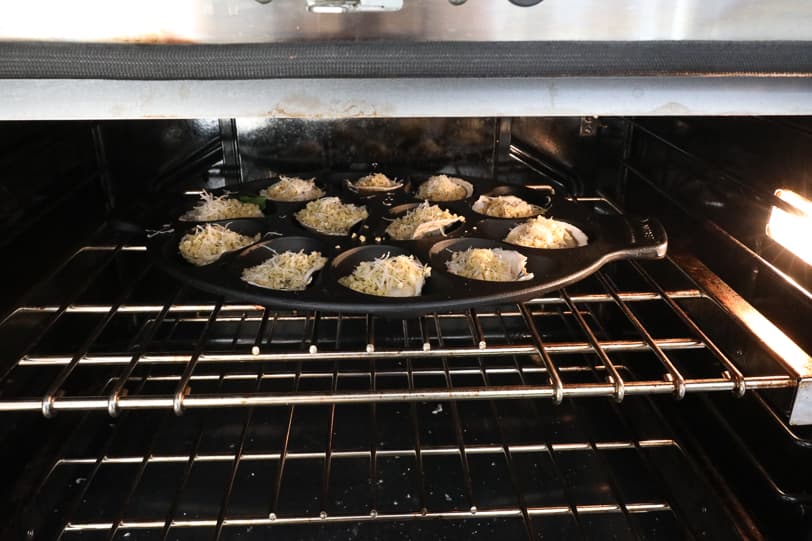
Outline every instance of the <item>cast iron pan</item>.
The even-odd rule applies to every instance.
[[[292,215],[307,203],[267,202],[264,218],[237,219],[218,222],[241,232],[263,233],[260,241],[242,250],[226,254],[210,265],[197,267],[185,261],[178,253],[178,242],[195,224],[175,219],[195,201],[177,207],[177,215],[166,217],[173,229],[147,238],[148,249],[162,268],[186,283],[217,294],[253,303],[284,308],[397,316],[464,309],[481,305],[523,301],[582,279],[609,262],[621,259],[657,259],[665,257],[668,237],[658,221],[647,218],[635,218],[604,212],[592,201],[580,201],[525,187],[499,185],[487,180],[467,178],[475,187],[472,197],[457,201],[434,203],[464,217],[465,221],[446,229],[445,235],[411,241],[396,241],[388,238],[384,231],[392,219],[419,203],[411,194],[428,176],[383,170],[387,174],[404,182],[403,186],[390,192],[363,195],[351,189],[344,180],[363,176],[358,173],[324,173],[317,176],[316,183],[330,195],[339,196],[343,201],[366,206],[370,217],[356,225],[347,236],[324,235],[300,225]],[[474,212],[471,206],[481,194],[503,195],[512,194],[545,209],[545,215],[575,225],[589,237],[588,245],[567,249],[532,249],[502,242],[508,231],[525,220],[491,218]],[[371,260],[387,253],[392,255],[411,254],[432,268],[420,297],[400,298],[377,297],[356,292],[338,284],[338,278],[349,274],[360,261]],[[261,263],[273,251],[319,250],[329,261],[304,291],[277,291],[248,284],[240,279],[242,269]],[[527,256],[527,270],[535,275],[531,280],[512,282],[491,282],[467,279],[448,273],[445,264],[453,250],[464,250],[471,246],[515,250]],[[241,185],[236,196],[256,196],[260,190],[276,182],[276,177]]]

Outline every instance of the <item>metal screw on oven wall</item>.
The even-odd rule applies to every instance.
[[[598,117],[592,116],[584,116],[586,117],[581,117],[579,129],[579,135],[582,137],[590,137],[596,135],[598,131],[599,126],[598,121]]]
[[[467,0],[448,0],[450,4],[455,5],[455,6],[464,4]]]
[[[257,3],[262,4],[268,4],[273,0],[255,0]]]

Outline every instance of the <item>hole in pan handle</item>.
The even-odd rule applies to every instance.
[[[630,227],[631,237],[628,248],[624,252],[634,257],[645,258],[661,258],[665,256],[667,250],[668,238],[665,230],[661,223],[655,219],[646,217],[638,218],[631,217],[626,221]]]
[[[108,221],[108,226],[115,231],[123,233],[127,233],[143,235],[150,231],[141,225],[124,219],[114,218]]]

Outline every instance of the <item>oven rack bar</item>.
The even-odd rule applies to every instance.
[[[506,450],[513,453],[548,452],[571,452],[578,451],[646,448],[660,448],[677,447],[678,443],[672,439],[653,439],[636,441],[607,441],[523,444],[519,445],[465,445],[463,451],[467,454],[485,455],[502,453]],[[422,456],[459,456],[460,448],[456,446],[436,446],[417,448],[376,449],[375,453],[377,457]],[[259,461],[280,460],[282,452],[259,453],[245,452],[239,454],[222,452],[224,453],[198,453],[190,459],[197,462],[228,462],[238,458],[243,461]],[[181,454],[171,455],[151,454],[146,457],[135,455],[126,455],[104,456],[101,462],[105,464],[129,464],[138,463],[144,460],[151,463],[183,463],[190,460],[189,456]],[[373,453],[369,450],[330,450],[331,458],[370,458]],[[302,460],[327,458],[327,451],[309,452],[287,451],[284,456],[289,460]],[[68,457],[57,460],[56,466],[79,464],[94,464],[98,457]]]
[[[112,306],[108,304],[71,304],[64,309],[68,313],[106,313],[110,311]],[[627,291],[619,294],[619,298],[624,302],[638,302],[658,300],[663,298],[657,293],[642,291]],[[162,311],[163,305],[153,304],[124,304],[118,307],[118,313],[156,313]],[[613,298],[608,294],[578,294],[570,296],[573,301],[579,304],[609,302]],[[170,307],[170,312],[207,312],[213,310],[215,304],[175,304]],[[52,313],[62,309],[61,305],[25,305],[16,307],[12,314],[26,312],[39,312]],[[670,290],[665,293],[672,299],[696,299],[705,297],[699,289],[686,289],[684,290]],[[220,313],[240,312],[256,310],[258,306],[251,304],[230,303],[221,307]],[[561,297],[553,295],[547,295],[527,301],[527,304],[562,304],[566,301]],[[364,319],[365,315],[341,315],[343,320]],[[326,314],[321,317],[326,320],[337,319],[338,315]],[[452,314],[438,314],[439,318],[455,316]],[[479,313],[484,316],[494,316],[494,313]],[[296,317],[281,315],[281,319]],[[504,315],[514,315],[515,313],[508,312]]]
[[[287,361],[322,361],[363,358],[369,359],[430,358],[483,356],[530,355],[539,353],[534,345],[488,345],[486,341],[484,347],[432,348],[410,350],[406,349],[387,350],[371,348],[361,350],[329,351],[310,350],[303,352],[275,353],[217,353],[201,354],[198,358],[200,363]],[[551,342],[543,347],[550,354],[570,355],[592,353],[595,346],[586,342]],[[647,351],[650,347],[646,342],[639,340],[606,340],[597,342],[599,348],[607,352],[624,352]],[[19,366],[61,366],[71,363],[71,357],[64,355],[25,355],[19,361]],[[699,340],[688,338],[654,339],[655,345],[663,350],[679,350],[702,349],[706,346]],[[156,353],[142,355],[140,360],[141,364],[185,364],[191,357],[186,354]],[[131,358],[126,355],[84,355],[77,364],[102,366],[127,364]],[[532,367],[527,367],[524,372],[539,371]],[[180,318],[179,322],[188,322],[188,319]]]
[[[406,391],[356,391],[345,393],[288,393],[214,394],[184,395],[183,402],[184,409],[259,406],[379,403],[413,401],[480,400],[531,398],[554,398],[556,390],[551,386],[517,386],[503,387],[459,387],[449,390],[418,388]],[[52,411],[107,411],[113,397],[104,396],[94,397],[55,397],[50,401]],[[116,401],[120,410],[143,410],[172,408],[175,401],[175,395],[155,395],[151,396],[121,397]],[[562,390],[563,398],[590,397],[615,397],[617,389],[613,383],[601,384],[575,384],[565,386]],[[653,395],[667,395],[676,393],[674,382],[641,381],[624,383],[624,388],[626,396]],[[707,378],[685,382],[686,393],[705,392],[736,391],[736,382],[725,378]],[[788,388],[795,386],[794,380],[787,376],[748,377],[744,380],[749,389],[756,390]],[[0,402],[0,411],[42,411],[43,400],[22,400]]]
[[[510,517],[520,518],[524,511],[531,516],[563,516],[572,514],[572,509],[567,506],[549,506],[545,507],[481,509],[465,511],[393,513],[382,513],[372,509],[369,514],[355,515],[335,515],[323,514],[307,517],[285,517],[227,518],[222,521],[223,526],[232,527],[275,526],[309,524],[327,524],[339,522],[376,522],[420,520],[427,521],[439,519],[448,520],[459,520],[481,518]],[[668,502],[629,502],[622,506],[617,504],[593,505],[576,505],[575,510],[578,514],[590,515],[611,514],[666,513],[672,510]],[[65,526],[64,532],[108,531],[115,527],[126,530],[147,530],[160,529],[166,525],[165,521],[123,521],[118,524],[108,522],[70,523]],[[219,521],[215,518],[209,519],[175,519],[170,524],[170,528],[214,528]]]

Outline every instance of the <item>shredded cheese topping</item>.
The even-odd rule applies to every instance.
[[[295,202],[308,201],[322,197],[326,194],[324,191],[315,185],[315,178],[305,179],[294,177],[280,176],[280,180],[272,185],[260,191],[260,195],[265,198],[277,201],[286,201]]]
[[[362,293],[379,296],[401,297],[420,296],[426,278],[432,273],[430,267],[421,263],[412,256],[401,255],[392,257],[387,254],[372,261],[364,261],[358,264],[350,275],[339,278],[339,284]]]
[[[518,197],[510,195],[492,197],[486,196],[482,196],[474,203],[473,208],[475,211],[492,217],[503,218],[528,218],[545,212],[541,207],[529,203]]]
[[[253,203],[244,202],[228,197],[228,195],[215,196],[204,190],[200,196],[200,201],[191,209],[178,218],[182,221],[197,221],[201,222],[222,220],[239,218],[262,217],[263,213],[259,206]]]
[[[510,230],[504,240],[509,243],[533,248],[552,249],[570,248],[586,244],[588,240],[585,234],[578,229],[566,223],[542,216],[538,216],[518,225]]]
[[[531,279],[533,274],[528,274],[525,266],[527,258],[518,252],[499,248],[492,249],[476,248],[470,248],[463,251],[455,251],[446,263],[448,271],[456,275],[467,278],[489,281],[512,281]]]
[[[409,240],[423,236],[438,230],[442,233],[444,227],[458,221],[465,221],[464,217],[455,214],[436,205],[431,205],[426,201],[395,220],[384,230],[393,240]]]
[[[445,175],[436,175],[432,176],[419,186],[415,196],[420,199],[424,199],[437,202],[461,200],[473,194],[473,186],[468,182],[462,179]]]
[[[357,188],[392,188],[398,186],[400,182],[391,179],[382,173],[373,173],[358,179],[353,185]]]
[[[322,233],[333,235],[347,235],[352,226],[368,217],[368,213],[365,207],[343,202],[337,197],[326,197],[310,202],[302,209],[295,213],[296,219],[304,225]]]
[[[318,250],[306,254],[303,249],[297,252],[289,251],[277,253],[259,265],[249,267],[244,269],[241,276],[242,280],[256,286],[277,290],[304,290],[310,282],[313,274],[317,271],[322,269],[328,260]]]
[[[234,232],[219,224],[197,225],[193,231],[184,235],[179,244],[179,250],[182,257],[194,265],[201,266],[212,263],[220,258],[224,254],[247,246],[259,240],[262,235],[258,234],[251,237]]]

